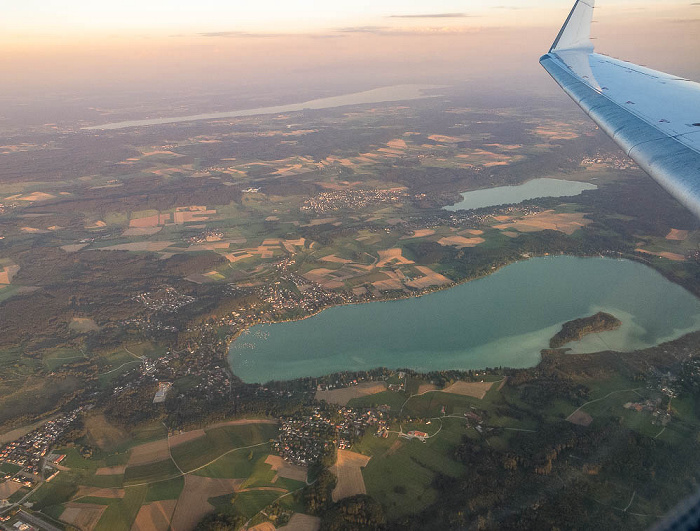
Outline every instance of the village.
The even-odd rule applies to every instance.
[[[308,414],[288,418],[284,417],[280,418],[280,434],[277,440],[273,442],[273,448],[286,460],[294,464],[307,465],[318,462],[332,447],[341,450],[350,448],[354,441],[362,437],[368,428],[376,426],[380,429],[384,429],[386,425],[386,416],[377,409],[367,409],[361,410],[348,407],[343,407],[327,409],[316,405]]]
[[[17,203],[1,203],[0,201],[0,215],[10,212],[12,210],[17,207]]]
[[[142,303],[147,308],[154,311],[163,311],[169,313],[174,313],[184,306],[195,301],[194,297],[181,294],[172,287],[167,286],[155,292],[146,292],[138,294],[134,299]]]
[[[187,241],[192,244],[196,244],[203,243],[219,241],[223,239],[224,235],[222,231],[213,229],[204,231],[196,236],[194,236],[187,238]]]
[[[346,190],[323,192],[305,201],[301,209],[302,212],[313,212],[317,214],[321,214],[346,209],[358,210],[371,205],[397,203],[407,194],[401,189],[390,189],[388,190]]]
[[[229,284],[229,294],[234,295],[256,295],[263,305],[241,307],[220,319],[220,325],[230,326],[237,330],[242,330],[259,323],[276,321],[285,317],[286,312],[291,312],[293,318],[314,314],[329,306],[359,302],[364,299],[350,292],[337,292],[323,288],[320,284],[288,270],[292,259],[286,258],[277,263],[276,267],[278,271],[277,279],[273,283],[254,287],[240,287],[233,284]],[[286,283],[292,284],[297,288],[296,292],[282,285]]]
[[[78,417],[85,408],[81,406],[52,420],[48,421],[38,428],[14,441],[8,443],[0,449],[0,460],[20,466],[26,474],[39,476],[43,473],[42,460],[63,434]]]
[[[595,164],[600,164],[605,165],[616,170],[624,170],[633,169],[637,167],[636,163],[631,159],[625,156],[621,153],[609,154],[610,153],[601,154],[599,151],[595,156],[582,158],[581,165],[588,166]]]

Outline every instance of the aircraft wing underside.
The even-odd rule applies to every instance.
[[[540,59],[540,63],[572,99],[637,163],[679,201],[700,218],[700,84],[593,52],[590,34],[594,0],[578,0],[549,52]]]

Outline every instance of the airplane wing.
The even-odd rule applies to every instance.
[[[540,59],[540,63],[569,96],[633,159],[653,178],[700,219],[700,84],[675,76],[595,53],[590,37],[591,24],[595,0],[577,0],[570,14],[548,53]]]

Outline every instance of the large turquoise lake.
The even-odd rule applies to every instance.
[[[651,269],[636,262],[601,258],[559,256],[530,259],[507,266],[489,276],[424,296],[400,300],[334,307],[303,321],[257,325],[242,334],[231,346],[229,359],[233,372],[247,382],[262,382],[320,375],[346,370],[363,370],[381,366],[421,370],[458,369],[475,369],[498,366],[521,367],[533,366],[539,362],[541,351],[564,322],[602,311],[610,312],[624,323],[618,330],[588,336],[581,341],[568,344],[574,354],[608,349],[628,351],[655,345],[700,329],[700,300]]]

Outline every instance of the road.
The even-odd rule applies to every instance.
[[[18,518],[41,529],[48,531],[62,531],[59,528],[43,520],[20,509],[20,510],[17,514]]]
[[[264,442],[243,447],[234,448],[220,455],[206,464],[185,472],[180,469],[180,468],[171,456],[171,459],[181,473],[165,478],[152,481],[132,484],[131,483],[123,485],[125,488],[130,487],[143,486],[166,481],[196,472],[210,465],[221,458],[233,452],[271,444],[268,442]]]
[[[587,402],[582,405],[572,412],[567,418],[567,421],[573,415],[584,407],[592,403],[600,401],[605,399],[614,394],[625,392],[629,392],[632,391],[638,394],[637,391],[643,388],[639,387],[637,388],[633,388],[615,391],[611,392],[603,397],[593,400]]]

